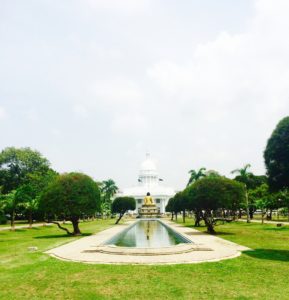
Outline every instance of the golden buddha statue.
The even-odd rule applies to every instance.
[[[149,191],[144,199],[144,205],[151,206],[149,205],[154,205],[153,198],[151,197]]]

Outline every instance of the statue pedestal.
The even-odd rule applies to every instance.
[[[160,208],[158,208],[155,204],[147,205],[143,204],[141,208],[139,208],[138,212],[140,217],[143,218],[157,218],[161,216],[160,213]]]

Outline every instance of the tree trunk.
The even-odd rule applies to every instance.
[[[78,217],[72,217],[71,220],[73,226],[74,232],[73,230],[73,235],[81,235],[81,233],[79,227],[79,221]]]
[[[272,220],[272,210],[271,208],[269,214],[268,219],[271,220]]]
[[[208,233],[212,234],[216,234],[215,230],[214,229],[214,221],[211,211],[205,211],[205,212],[202,217],[205,222],[207,229]]]
[[[119,217],[115,223],[116,224],[118,224],[122,217],[123,217],[124,213],[120,213],[119,216]]]
[[[246,207],[247,219],[247,223],[250,223],[250,216],[249,209],[249,205],[248,194],[247,187],[245,184],[245,189],[246,203]]]
[[[208,233],[212,234],[216,234],[216,232],[215,232],[213,224],[210,222],[206,222],[206,219],[205,221],[207,228]]]
[[[177,221],[177,212],[175,212],[174,216],[175,214],[175,221]]]
[[[15,231],[15,209],[13,209],[11,213],[11,230],[14,231]]]
[[[185,210],[183,210],[183,223],[185,223]]]
[[[51,221],[49,220],[46,222],[56,224],[58,227],[59,228],[67,232],[68,235],[73,235],[73,233],[72,233],[66,228],[61,226],[59,222],[55,221]]]
[[[32,210],[29,210],[29,221],[28,219],[29,223],[29,227],[31,230],[33,221],[32,214]]]
[[[199,211],[195,211],[195,225],[193,226],[198,227],[200,226],[201,216]]]
[[[174,213],[172,211],[171,216],[171,221],[173,221]]]
[[[255,209],[251,208],[249,210],[250,219],[253,219],[254,217],[254,210]]]
[[[239,209],[238,216],[239,219],[243,218],[242,217],[242,211],[243,210]]]
[[[264,211],[262,208],[261,212],[262,216],[262,222],[260,223],[264,224],[264,214],[265,216]]]

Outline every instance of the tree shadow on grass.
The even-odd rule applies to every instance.
[[[196,232],[184,232],[188,235],[193,235],[191,236],[196,235],[196,236],[199,235],[209,235],[207,234],[211,235],[211,234],[206,231],[198,231]],[[213,233],[214,236],[224,235],[222,236],[229,235],[235,235],[235,233],[225,232],[221,232],[217,231],[214,235]]]
[[[284,226],[280,227],[267,227],[263,228],[263,230],[274,231],[289,231],[289,227],[288,226],[286,227],[287,226]]]
[[[284,261],[289,262],[289,250],[284,250],[266,249],[254,249],[256,250],[251,251],[253,250],[243,251],[242,253],[254,258],[279,261]]]
[[[76,236],[65,234],[60,234],[58,235],[51,235],[37,236],[33,238],[38,239],[45,239],[60,238],[71,238]],[[92,233],[84,233],[79,236],[79,237],[83,237],[92,235]]]
[[[217,236],[221,235],[225,236],[232,235],[237,235],[235,233],[229,232],[216,231],[216,234],[215,235]]]

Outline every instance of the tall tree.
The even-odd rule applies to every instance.
[[[262,184],[262,185],[253,190],[250,190],[249,193],[251,198],[253,198],[257,208],[261,210],[261,219],[262,225],[264,222],[264,218],[266,211],[266,210],[270,204],[270,196],[267,184]]]
[[[113,201],[112,206],[112,212],[115,213],[119,213],[119,218],[117,219],[115,224],[118,224],[121,219],[128,210],[135,210],[136,206],[135,199],[132,197],[118,197]]]
[[[9,213],[10,214],[10,218],[11,230],[15,230],[15,219],[16,211],[19,206],[21,202],[20,202],[19,198],[16,197],[16,191],[14,190],[6,194],[1,196],[1,201],[3,205],[4,209],[4,211]]]
[[[185,222],[186,211],[189,207],[189,203],[188,198],[184,192],[183,190],[182,192],[175,193],[174,200],[174,211],[176,216],[178,212],[182,212],[183,222],[184,224]]]
[[[18,202],[22,203],[22,207],[24,208],[24,212],[27,216],[30,229],[32,227],[33,219],[33,214],[38,210],[39,199],[42,192],[52,181],[56,179],[57,174],[54,170],[49,170],[44,174],[37,172],[35,172],[28,175],[28,179],[27,183],[21,185],[16,191],[15,197],[18,199]]]
[[[271,136],[268,140],[266,148],[264,152],[265,163],[267,171],[269,187],[272,191],[278,191],[284,189],[289,188],[289,117],[286,117],[280,121]]]
[[[49,161],[45,158],[37,151],[32,150],[29,148],[20,148],[8,147],[3,150],[0,154],[0,186],[2,186],[2,192],[5,194],[11,191],[16,189],[23,184],[29,182],[29,175],[36,172],[40,174],[45,174],[49,169]]]
[[[250,164],[246,164],[243,168],[237,169],[236,169],[231,172],[232,174],[237,173],[240,175],[235,178],[235,180],[236,180],[243,183],[245,187],[246,205],[246,211],[247,219],[247,223],[250,223],[249,203],[248,196],[248,184],[249,178],[252,173],[248,171],[251,166]]]
[[[113,196],[117,193],[118,189],[118,188],[114,180],[110,179],[106,180],[104,180],[101,185],[101,190],[103,201],[106,204],[110,206],[112,201]]]
[[[197,171],[192,169],[192,170],[189,171],[190,177],[188,182],[187,185],[188,186],[196,181],[201,178],[206,176],[205,172],[203,172],[207,169],[203,167],[198,170]]]
[[[173,220],[174,214],[174,206],[175,198],[173,197],[171,198],[170,198],[165,208],[166,213],[167,212],[170,212],[171,214],[171,220]]]
[[[100,192],[97,184],[87,175],[80,173],[70,173],[61,175],[47,187],[46,191],[42,195],[40,199],[40,206],[51,218],[55,216],[65,216],[65,218],[71,221],[73,226],[73,233],[70,233],[68,229],[61,226],[60,223],[55,220],[52,222],[57,224],[59,228],[63,229],[69,234],[77,235],[81,234],[79,227],[79,218],[85,214],[88,215],[93,215],[95,212],[100,210]]]
[[[244,185],[240,183],[230,179],[223,177],[206,177],[197,181],[189,187],[188,186],[187,190],[191,190],[190,197],[191,207],[197,208],[207,227],[208,233],[215,233],[214,226],[216,222],[213,212],[222,209],[231,209],[235,207],[239,207],[244,201],[245,195]]]

